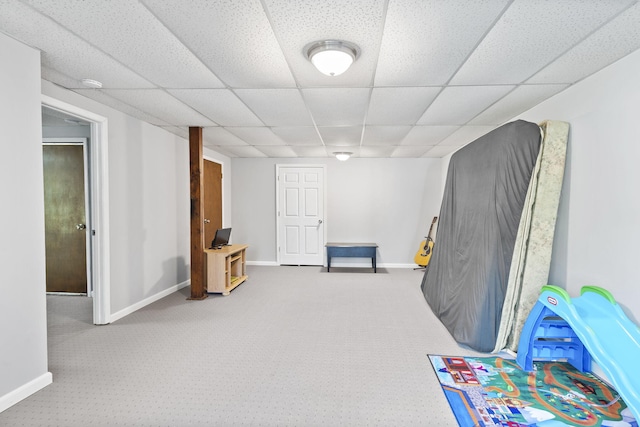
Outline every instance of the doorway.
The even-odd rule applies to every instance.
[[[324,265],[324,247],[326,238],[325,213],[325,189],[326,169],[325,165],[295,166],[276,165],[277,231],[277,258],[280,265]]]
[[[85,175],[85,184],[89,194],[87,204],[90,208],[87,213],[86,222],[76,224],[87,224],[86,238],[88,256],[87,260],[88,284],[87,293],[93,296],[92,306],[93,316],[93,324],[100,325],[110,323],[110,277],[109,214],[108,143],[108,122],[106,118],[86,110],[42,94],[42,102],[43,112],[53,116],[57,116],[62,120],[85,122],[89,129],[89,135],[85,160],[88,171]]]

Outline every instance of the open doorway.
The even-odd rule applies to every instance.
[[[83,189],[86,209],[85,218],[73,219],[75,229],[68,231],[78,237],[78,231],[85,239],[86,246],[76,251],[85,251],[85,272],[87,283],[85,292],[79,288],[70,294],[91,296],[93,300],[91,304],[93,313],[90,321],[94,324],[110,324],[109,283],[108,185],[107,130],[107,119],[93,113],[43,95],[42,107],[43,119],[43,141],[56,149],[64,146],[71,147],[86,140],[81,155],[85,162],[83,166],[85,172],[83,179],[85,185]],[[78,152],[64,155],[70,157],[79,157]],[[61,293],[68,291],[63,289]]]

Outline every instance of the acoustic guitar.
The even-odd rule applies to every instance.
[[[434,243],[432,236],[433,228],[438,218],[434,217],[432,221],[431,225],[429,229],[428,235],[425,240],[421,242],[420,247],[414,258],[414,262],[421,267],[426,267],[429,263],[432,255]]]

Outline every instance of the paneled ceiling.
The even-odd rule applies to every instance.
[[[47,80],[186,138],[188,126],[202,126],[206,146],[232,157],[326,157],[337,151],[352,151],[356,157],[442,157],[640,47],[640,4],[635,0],[149,0],[0,0],[0,31],[42,51],[42,77]],[[319,73],[305,57],[302,48],[311,42],[325,39],[347,40],[360,46],[361,56],[346,73],[332,78]],[[89,89],[80,82],[85,77],[103,82],[103,89]]]

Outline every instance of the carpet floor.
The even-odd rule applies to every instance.
[[[420,291],[422,272],[409,269],[379,269],[375,275],[368,269],[332,269],[331,273],[320,267],[280,267],[248,266],[249,279],[228,296],[212,295],[202,301],[188,301],[189,288],[182,289],[107,326],[92,326],[90,297],[48,296],[49,368],[55,382],[0,414],[0,426],[414,426],[457,426],[426,354],[479,355],[457,345],[429,308]]]

